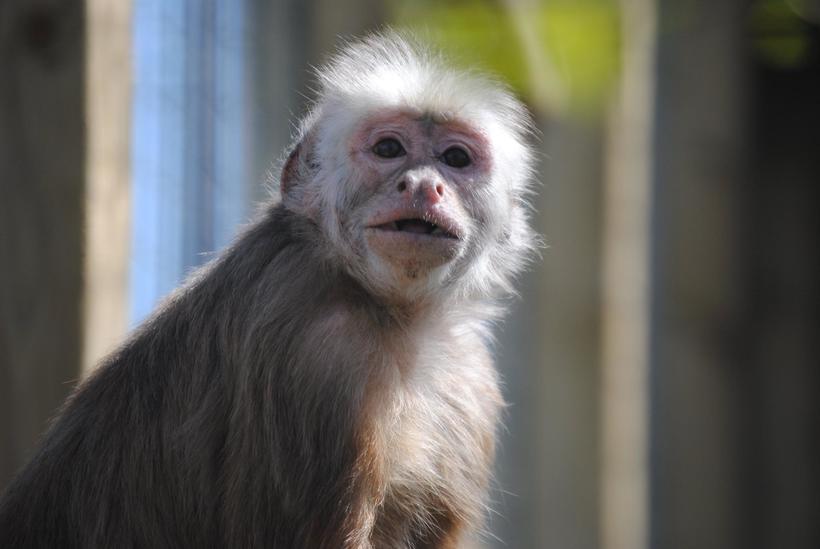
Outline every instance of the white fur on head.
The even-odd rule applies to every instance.
[[[527,142],[532,126],[528,111],[503,85],[483,75],[470,71],[455,70],[446,65],[442,57],[420,44],[414,37],[386,30],[347,45],[317,72],[319,87],[314,107],[301,123],[296,143],[311,142],[312,158],[322,160],[309,179],[317,183],[298,190],[295,204],[316,215],[334,244],[342,246],[339,207],[344,204],[350,173],[348,139],[360,121],[375,112],[387,109],[411,109],[465,121],[477,129],[488,140],[492,154],[492,183],[476,191],[475,200],[485,206],[478,231],[481,241],[470,248],[464,269],[453,271],[460,276],[456,285],[462,297],[491,297],[512,292],[511,278],[521,269],[536,241],[527,221],[527,199],[533,175],[533,153]]]

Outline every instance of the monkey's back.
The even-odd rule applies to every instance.
[[[14,479],[0,500],[0,547],[225,547],[227,508],[233,505],[241,510],[277,507],[271,497],[247,498],[240,505],[229,492],[227,462],[252,449],[235,448],[250,436],[239,431],[252,428],[231,423],[239,408],[253,411],[259,403],[236,403],[234,395],[243,377],[264,366],[276,371],[277,352],[266,360],[257,356],[257,368],[242,372],[236,365],[243,351],[236,349],[249,322],[247,312],[274,281],[264,279],[276,265],[293,259],[280,257],[285,250],[295,250],[293,231],[301,231],[283,208],[274,208],[214,264],[204,268],[86,380],[66,402],[29,463]],[[282,324],[273,314],[267,321]]]

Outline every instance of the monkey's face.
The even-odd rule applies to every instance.
[[[366,117],[351,129],[344,154],[346,177],[328,206],[334,210],[326,219],[336,223],[329,230],[354,257],[354,274],[378,291],[396,298],[418,299],[447,285],[458,272],[462,271],[486,224],[488,206],[486,194],[491,181],[492,159],[487,138],[475,127],[457,118],[404,109],[392,110],[386,109]]]
[[[318,229],[316,247],[333,265],[341,265],[375,295],[403,301],[447,297],[443,293],[482,298],[512,293],[512,282],[538,241],[528,224],[527,197],[532,182],[534,154],[527,140],[532,127],[526,108],[501,85],[478,74],[450,69],[440,59],[404,38],[391,36],[391,40],[376,39],[348,47],[317,72],[319,83],[317,101],[300,126],[298,139],[283,167],[280,188],[284,207],[310,218]]]

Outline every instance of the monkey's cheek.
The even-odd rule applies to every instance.
[[[415,280],[427,274],[431,271],[456,259],[461,253],[462,244],[460,240],[453,238],[395,231],[386,231],[378,229],[367,229],[366,234],[366,239],[369,250],[383,261],[388,264],[397,275],[410,280]]]

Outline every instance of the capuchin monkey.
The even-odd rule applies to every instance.
[[[318,74],[318,97],[299,129],[282,167],[278,196],[220,257],[194,275],[83,382],[65,404],[30,463],[18,475],[0,501],[0,548],[453,548],[482,525],[502,398],[490,351],[492,325],[502,316],[514,276],[523,268],[535,243],[525,203],[533,172],[533,151],[527,143],[532,124],[526,110],[504,87],[481,75],[453,70],[412,38],[388,31],[345,46]]]

